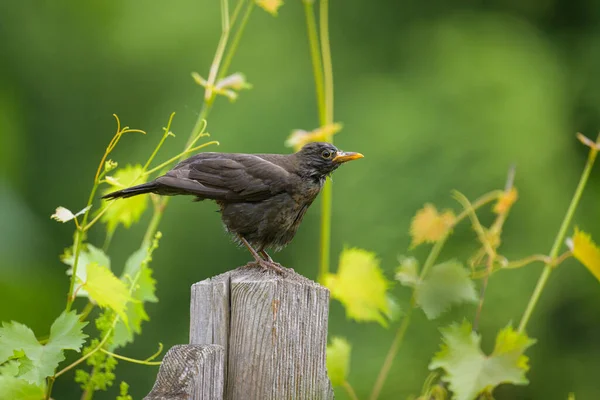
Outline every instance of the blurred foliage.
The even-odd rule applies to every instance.
[[[502,253],[511,258],[547,250],[561,220],[585,160],[585,151],[571,138],[577,130],[593,135],[600,119],[600,7],[591,0],[575,2],[542,1],[442,2],[332,2],[330,22],[336,92],[336,120],[344,123],[344,131],[335,137],[338,146],[365,154],[365,162],[336,173],[333,213],[332,255],[340,254],[344,246],[358,246],[375,251],[388,275],[410,243],[409,228],[413,212],[429,201],[444,209],[452,204],[448,194],[455,187],[471,198],[503,183],[507,168],[516,163],[519,200],[503,233]],[[170,4],[137,0],[98,2],[0,2],[0,41],[3,55],[0,82],[0,321],[18,319],[36,332],[45,330],[62,310],[68,283],[56,251],[72,242],[71,230],[47,218],[59,203],[74,211],[86,202],[98,158],[113,132],[113,113],[157,139],[169,113],[178,112],[172,130],[178,137],[165,143],[164,154],[177,153],[196,120],[203,90],[192,82],[191,71],[207,71],[221,30],[218,3],[186,0]],[[210,133],[221,142],[220,151],[285,152],[284,142],[294,128],[317,126],[311,70],[301,2],[288,1],[275,18],[264,12],[253,14],[231,70],[244,72],[254,86],[232,105],[215,107],[210,119]],[[527,333],[541,342],[526,353],[530,356],[529,386],[501,386],[495,393],[497,399],[565,398],[572,391],[581,399],[600,398],[595,372],[600,368],[599,322],[596,318],[600,295],[597,282],[571,259],[554,272],[534,314]],[[174,198],[160,227],[165,237],[153,260],[161,303],[146,305],[152,319],[127,353],[145,358],[147,349],[162,340],[166,346],[188,342],[190,284],[247,262],[247,253],[234,247],[223,231],[214,206]],[[351,368],[348,378],[361,398],[368,395],[394,333],[375,325],[347,321],[343,307],[333,302],[330,317],[330,334],[344,336],[353,346],[352,358],[361,368]],[[415,317],[380,398],[395,399],[418,393],[428,373],[427,362],[438,348],[439,330],[421,314]],[[509,273],[498,272],[489,285],[479,329],[483,338],[482,348],[492,349],[491,338],[510,320],[518,320],[541,269],[536,265]],[[277,255],[278,262],[316,279],[319,208],[312,206],[293,244]],[[600,237],[599,180],[598,172],[591,178],[576,219],[584,232]],[[113,265],[121,266],[144,235],[142,226],[127,230],[117,227],[111,248]],[[117,376],[130,383],[133,399],[146,395],[155,378],[154,371],[121,362]],[[125,165],[147,155],[155,142],[131,134],[113,156]],[[458,227],[443,256],[464,260],[477,250],[469,227]],[[55,384],[55,398],[76,398],[80,392],[69,379]],[[464,307],[443,315],[435,323],[443,326],[474,309]],[[97,399],[117,397],[120,388],[114,386],[108,394],[98,393]],[[103,238],[91,233],[91,242],[102,243]],[[426,250],[415,249],[420,260]],[[482,213],[482,221],[494,218]]]

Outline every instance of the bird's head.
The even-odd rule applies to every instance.
[[[320,177],[324,177],[330,174],[342,164],[349,161],[365,157],[362,154],[353,152],[345,152],[338,149],[333,144],[322,142],[312,142],[303,146],[296,154],[301,165],[309,171],[310,175],[317,175]]]

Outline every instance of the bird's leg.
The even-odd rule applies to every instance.
[[[270,262],[274,262],[274,261],[265,250],[260,250],[259,253],[264,259]]]
[[[262,267],[266,269],[272,269],[279,274],[283,274],[284,272],[283,268],[277,263],[272,260],[268,254],[262,250],[259,252],[262,254],[264,253],[267,257],[267,259],[262,258],[259,254],[250,244],[247,240],[240,235],[238,235],[240,240],[247,248],[255,259],[256,263]]]

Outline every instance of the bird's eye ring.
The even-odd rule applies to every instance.
[[[331,158],[331,157],[333,153],[331,151],[327,150],[323,150],[323,153],[322,151],[321,155],[324,159],[328,159]]]

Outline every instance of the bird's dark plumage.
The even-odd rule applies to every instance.
[[[181,162],[168,172],[153,181],[107,194],[103,197],[107,199],[125,198],[145,193],[155,193],[161,195],[193,195],[197,200],[214,199],[220,207],[223,221],[228,231],[234,234],[250,249],[259,264],[276,268],[275,264],[266,253],[266,249],[279,250],[292,240],[305,213],[320,191],[327,177],[344,162],[363,157],[358,153],[347,153],[340,151],[331,143],[308,143],[299,151],[290,155],[225,153],[207,152],[197,154]]]

